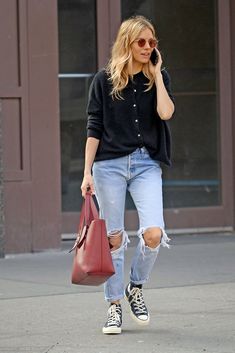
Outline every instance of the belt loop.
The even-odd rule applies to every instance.
[[[144,152],[143,147],[144,149],[144,145],[143,144],[139,146],[139,150],[141,154]]]

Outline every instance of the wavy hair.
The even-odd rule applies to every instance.
[[[122,90],[128,85],[129,77],[133,80],[133,75],[129,73],[131,73],[133,57],[132,54],[131,45],[139,36],[141,32],[147,28],[150,29],[155,38],[155,30],[153,26],[149,20],[142,16],[134,16],[122,22],[120,27],[115,41],[112,48],[111,57],[106,67],[106,71],[112,84],[112,89],[111,94],[113,98],[123,99],[122,94]],[[152,87],[154,82],[154,78],[149,69],[148,64],[143,64],[143,73],[149,80],[146,91],[150,90]]]

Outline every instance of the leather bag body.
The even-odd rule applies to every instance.
[[[111,276],[115,273],[111,255],[109,242],[107,236],[105,221],[99,218],[97,209],[91,195],[87,192],[82,208],[80,218],[77,241],[76,239],[74,246],[71,251],[75,249],[75,253],[72,270],[72,276],[71,280],[73,284],[86,285],[91,285],[95,286],[103,283]]]

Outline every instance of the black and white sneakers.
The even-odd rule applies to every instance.
[[[150,320],[150,316],[147,309],[143,298],[142,285],[135,285],[130,282],[127,286],[125,290],[125,297],[129,303],[131,311],[131,315],[132,317],[138,324],[143,325],[148,325]]]
[[[131,312],[131,316],[134,320],[136,322],[141,325],[148,325],[150,320],[150,316],[147,309],[143,298],[142,285],[136,285],[129,283],[125,290],[125,296],[130,306]],[[114,304],[114,303],[109,306],[107,317],[107,320],[102,330],[104,334],[120,334],[122,330],[121,328],[122,322],[122,309],[120,304]]]
[[[104,334],[119,334],[121,333],[122,317],[122,309],[120,304],[111,304],[108,310],[107,320],[102,330]]]

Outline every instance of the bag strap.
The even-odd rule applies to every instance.
[[[83,201],[80,217],[78,229],[78,235],[73,247],[72,248],[69,252],[70,252],[75,249],[78,245],[82,237],[84,231],[89,227],[91,223],[94,219],[98,219],[99,217],[98,211],[95,204],[91,194],[87,192]]]
[[[90,193],[86,193],[83,203],[81,211],[79,224],[78,231],[80,234],[82,230],[84,226],[84,225],[89,226],[91,223],[93,219],[98,219],[99,217],[98,211],[95,204],[91,194]]]
[[[88,191],[85,196],[85,219],[86,225],[90,225],[90,224],[93,219],[97,219],[99,218],[98,211],[95,204],[91,194]]]

